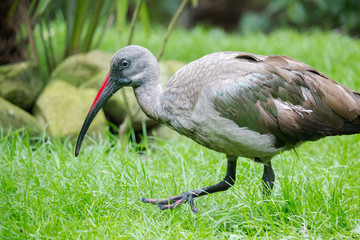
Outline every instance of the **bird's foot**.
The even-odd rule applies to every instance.
[[[138,200],[140,200],[145,203],[150,203],[158,206],[161,210],[170,209],[174,209],[178,207],[183,203],[188,203],[190,206],[192,211],[196,214],[198,210],[194,203],[194,198],[198,197],[199,196],[195,191],[191,191],[189,192],[185,192],[175,196],[169,198],[163,199],[151,199],[143,197],[142,197]]]

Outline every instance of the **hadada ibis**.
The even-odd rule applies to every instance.
[[[276,55],[266,56],[240,52],[218,52],[207,55],[186,65],[174,74],[163,89],[160,83],[160,72],[157,60],[149,50],[140,46],[132,45],[121,49],[112,57],[109,71],[91,107],[80,132],[76,145],[75,156],[78,156],[81,144],[88,127],[105,102],[117,91],[123,87],[132,87],[140,107],[148,117],[163,124],[192,139],[203,146],[226,155],[228,164],[225,178],[217,184],[204,188],[182,193],[176,196],[164,199],[140,198],[145,203],[152,203],[163,209],[173,209],[184,203],[189,203],[194,213],[198,211],[194,204],[194,199],[204,195],[227,190],[235,183],[236,163],[238,157],[249,158],[264,165],[263,180],[264,194],[268,195],[273,187],[275,176],[271,164],[271,158],[281,152],[292,149],[306,141],[313,141],[328,136],[355,134],[360,132],[360,94],[330,79],[312,67],[289,57]]]

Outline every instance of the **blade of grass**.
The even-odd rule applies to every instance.
[[[71,38],[70,47],[70,52],[68,52],[68,54],[72,54],[80,52],[81,36],[84,30],[84,25],[87,17],[88,11],[89,13],[91,1],[77,1],[75,12],[75,18],[74,25]]]
[[[120,33],[125,30],[127,14],[129,3],[129,1],[127,0],[116,0],[116,28],[119,33]]]
[[[98,48],[102,40],[105,35],[106,31],[110,28],[115,18],[115,13],[114,15],[115,10],[115,6],[113,1],[105,1],[104,3],[103,1],[103,6],[100,15],[100,22],[98,25],[96,32],[99,32],[100,30],[100,34],[95,34],[98,35],[96,42],[95,40],[92,41],[96,43],[91,45],[93,45],[93,48]],[[106,19],[106,21],[101,21],[101,19]]]
[[[98,26],[100,16],[103,4],[103,1],[101,0],[97,0],[95,3],[94,11],[91,16],[89,25],[87,31],[84,41],[84,43],[81,47],[81,52],[86,52],[90,50],[91,45],[95,31]]]
[[[76,6],[76,2],[71,0],[68,0],[66,3],[66,13],[65,17],[66,21],[66,40],[65,57],[69,56],[70,55],[72,50],[72,46],[71,41],[74,27],[75,17]]]
[[[115,14],[110,14],[105,24],[104,23],[104,27],[101,30],[101,34],[100,34],[98,39],[97,40],[95,46],[94,44],[94,48],[98,48],[107,30],[109,29],[113,22],[115,17]]]
[[[33,3],[38,2],[38,5],[36,5],[35,14],[34,12],[33,18],[37,18],[45,13],[50,4],[51,0],[43,0],[39,1],[32,1],[35,2]]]
[[[177,11],[173,17],[167,29],[167,31],[164,39],[163,42],[161,49],[157,58],[158,61],[160,61],[160,60],[163,55],[165,48],[167,42],[172,30],[173,30],[175,24],[183,11],[185,7],[189,1],[190,0],[183,0]]]
[[[51,68],[49,73],[51,73],[53,71],[57,64],[57,61],[54,50],[54,44],[52,40],[50,24],[49,18],[48,16],[48,21],[45,21],[45,25],[46,29],[49,34],[48,45],[49,43],[49,57],[51,60]]]
[[[24,21],[25,27],[27,32],[31,50],[33,55],[35,65],[39,66],[39,59],[33,33],[33,29],[31,25],[31,19],[28,11],[26,5],[25,7],[25,3],[20,3],[19,8]]]
[[[42,21],[38,24],[39,28],[39,34],[41,42],[41,46],[43,47],[44,51],[44,56],[46,61],[45,61],[47,72],[47,76],[49,76],[52,70],[52,62],[49,55],[50,53],[50,52],[47,46],[47,43],[44,38],[44,33],[43,28],[44,22]]]
[[[141,6],[143,2],[143,0],[138,0],[136,6],[136,7],[132,16],[132,18],[130,26],[130,31],[128,36],[127,45],[130,45],[132,41],[133,34],[135,27],[135,26],[139,12]]]
[[[143,2],[143,3],[140,8],[139,16],[142,26],[143,29],[147,37],[149,37],[151,33],[150,18],[149,19],[148,9],[146,3],[147,2]]]
[[[12,4],[7,16],[9,20],[10,19],[13,17],[13,15],[18,7],[19,5],[19,1],[21,0],[15,0]]]

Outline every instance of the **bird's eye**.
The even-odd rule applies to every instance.
[[[121,63],[122,67],[127,68],[129,66],[129,62],[127,60],[123,60]]]

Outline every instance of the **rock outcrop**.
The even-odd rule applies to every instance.
[[[87,83],[92,77],[96,75],[101,71],[109,71],[109,66],[112,55],[107,53],[96,50],[85,54],[79,54],[71,56],[66,59],[58,65],[51,75],[51,80],[61,80],[69,83],[74,86],[78,87],[82,87],[82,85]]]
[[[92,89],[79,89],[66,82],[59,80],[54,80],[46,87],[41,95],[38,99],[35,105],[34,110],[35,117],[39,119],[51,136],[64,137],[77,137],[86,116],[93,100],[95,97],[97,92]],[[94,133],[104,135],[105,129],[105,117],[102,109],[97,115],[90,127],[88,132],[90,135]]]
[[[0,69],[0,96],[4,98],[10,102],[26,110],[30,110],[32,107],[36,99],[42,90],[46,82],[41,78],[39,73],[39,69],[32,64],[28,62],[22,62],[13,64],[1,66]]]
[[[36,118],[24,110],[13,104],[1,97],[0,98],[0,128],[5,132],[24,128],[24,129],[28,130],[30,136],[39,136],[42,132],[42,128]]]

